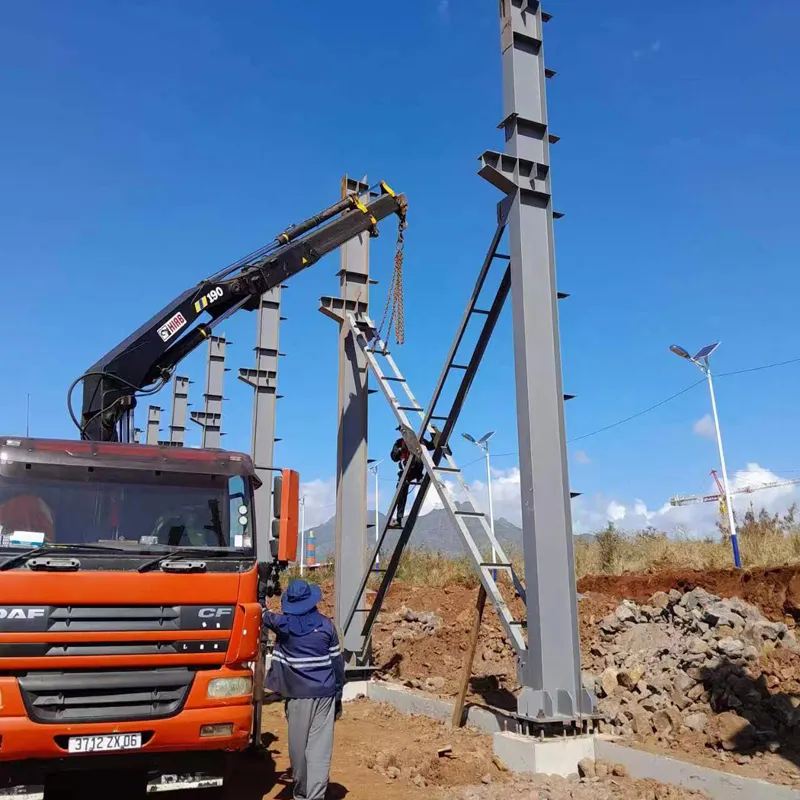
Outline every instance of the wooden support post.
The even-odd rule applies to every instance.
[[[463,714],[465,701],[469,686],[469,682],[472,674],[472,669],[487,596],[485,589],[481,583],[478,594],[474,611],[473,622],[467,649],[462,668],[461,684],[454,708],[451,725],[455,728],[463,726]]]

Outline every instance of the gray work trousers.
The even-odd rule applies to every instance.
[[[288,747],[294,782],[294,800],[324,800],[328,784],[334,737],[335,697],[324,698],[308,698],[288,699],[285,706],[288,725]]]

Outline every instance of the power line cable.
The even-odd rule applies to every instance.
[[[646,414],[681,396],[705,381],[702,377],[701,379],[672,395],[634,414],[591,432],[569,439],[568,443],[576,442],[599,434],[615,428]],[[749,368],[718,373],[714,373],[714,377],[726,377],[761,371],[788,365],[800,362],[800,357]],[[517,454],[518,453],[493,454],[494,458]]]
[[[706,382],[704,377],[686,387],[680,391],[638,412],[618,421],[586,434],[566,440],[569,443],[576,442],[615,428],[646,414],[686,393],[702,383]]]
[[[576,442],[615,428],[646,414],[686,393],[706,380],[702,377],[701,379],[670,396],[636,413],[596,430],[568,440],[568,443]],[[507,453],[492,454],[492,458],[497,458],[518,455],[518,452],[511,452]],[[482,457],[463,465],[462,469],[483,460]]]
[[[705,382],[705,378],[702,378],[678,392],[642,410],[608,425],[590,432],[567,440],[568,444],[586,439],[615,428],[642,416],[674,400],[690,391],[700,384]],[[761,371],[796,363],[800,363],[800,357],[744,369],[718,373],[714,373],[714,377],[726,377]],[[517,451],[508,453],[492,454],[492,459],[518,455]],[[482,456],[461,466],[464,469],[484,460]],[[784,472],[791,472],[796,470],[784,470]]]
[[[720,373],[714,373],[714,377],[726,377],[765,370],[778,367],[800,362],[800,357],[779,362],[748,368],[732,371]]]

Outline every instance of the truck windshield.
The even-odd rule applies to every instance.
[[[6,465],[0,470],[0,550],[8,551],[48,544],[114,544],[136,552],[188,547],[206,547],[252,552],[251,485],[245,478],[138,470],[109,469],[31,464],[26,467]]]

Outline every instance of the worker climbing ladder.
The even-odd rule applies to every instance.
[[[370,317],[350,310],[345,318],[398,422],[411,454],[422,462],[424,472],[410,511],[401,525],[395,522],[398,500],[405,487],[416,484],[409,478],[411,458],[407,463],[389,508],[375,548],[343,627],[346,634],[357,612],[366,612],[361,635],[367,641],[386,594],[396,572],[428,490],[432,485],[458,534],[488,596],[494,605],[510,642],[518,653],[524,653],[527,646],[522,632],[525,622],[514,618],[495,578],[498,572],[507,575],[524,602],[524,589],[506,553],[495,537],[485,514],[478,509],[465,480],[448,447],[449,440],[510,289],[510,270],[507,256],[497,252],[506,225],[501,203],[501,220],[496,231],[427,410],[421,406]],[[489,308],[479,307],[490,273],[499,272],[496,265],[505,263],[505,268]],[[471,354],[465,358],[459,354],[469,323],[477,319],[484,320]],[[372,576],[380,576],[380,583],[370,608],[358,608]],[[461,376],[447,413],[441,413],[444,391],[453,378]],[[460,506],[456,504],[446,483],[447,478],[456,480],[468,502]],[[435,443],[431,452],[419,443],[425,435]],[[381,552],[394,533],[398,534],[390,553]],[[487,560],[482,553],[496,551],[496,561]],[[416,428],[409,419],[409,413],[420,417]],[[486,540],[479,543],[475,535],[476,529]]]

